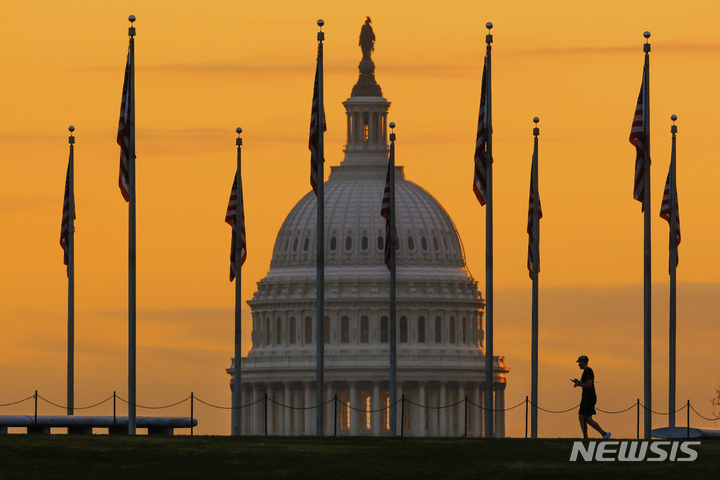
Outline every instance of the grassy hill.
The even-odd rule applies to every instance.
[[[483,478],[542,479],[582,478],[589,479],[651,478],[655,479],[716,478],[720,462],[720,441],[705,440],[696,448],[698,459],[693,462],[569,462],[573,439],[430,439],[274,437],[233,437],[199,436],[153,437],[38,435],[1,435],[0,440],[0,480],[29,479],[231,479],[365,479],[479,479]]]

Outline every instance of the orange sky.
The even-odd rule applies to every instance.
[[[525,266],[527,247],[526,223],[533,117],[540,116],[540,194],[542,199],[540,301],[540,405],[550,410],[565,410],[580,401],[566,378],[578,376],[574,358],[587,353],[596,372],[600,409],[622,410],[642,397],[642,214],[631,193],[635,152],[627,139],[641,80],[643,31],[652,31],[651,86],[654,334],[654,411],[667,411],[667,224],[657,216],[669,161],[671,113],[678,116],[678,184],[683,238],[678,273],[678,405],[689,399],[701,414],[712,417],[711,401],[719,382],[715,321],[720,307],[720,257],[716,251],[715,193],[720,177],[720,163],[712,147],[720,93],[720,39],[714,22],[720,15],[720,4],[714,1],[511,2],[455,1],[442,6],[425,0],[362,3],[273,1],[251,2],[128,1],[121,4],[80,0],[19,2],[4,7],[0,140],[3,174],[0,178],[1,265],[0,286],[0,405],[39,392],[61,405],[65,399],[66,312],[67,280],[58,243],[67,152],[67,125],[76,126],[76,406],[88,405],[127,390],[127,207],[117,187],[119,148],[115,142],[127,43],[128,14],[136,14],[138,255],[138,403],[145,405],[169,405],[193,393],[209,403],[230,406],[227,369],[232,352],[234,286],[227,281],[230,229],[223,221],[235,166],[235,127],[243,127],[243,170],[249,254],[243,272],[243,299],[250,299],[268,269],[275,235],[291,207],[310,189],[307,142],[318,17],[325,19],[326,157],[329,165],[340,164],[346,131],[343,104],[357,78],[358,34],[366,15],[371,15],[376,35],[376,77],[391,105],[389,120],[397,123],[397,161],[410,179],[430,191],[452,216],[464,244],[469,269],[484,291],[484,213],[470,189],[486,21],[493,21],[495,277],[495,354],[505,355],[509,367],[507,407],[529,396],[530,284]],[[200,434],[229,433],[228,411],[196,406]],[[540,415],[540,436],[577,435],[576,415]],[[635,434],[634,415],[599,415],[600,424],[623,437]],[[524,436],[524,409],[507,413],[509,436]],[[32,404],[0,408],[0,414],[29,413]],[[250,312],[245,308],[244,349],[250,349]],[[41,414],[61,414],[65,411],[41,404]],[[187,405],[160,414],[188,415]]]

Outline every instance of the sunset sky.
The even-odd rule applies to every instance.
[[[0,105],[0,380],[0,405],[38,393],[58,404],[65,404],[67,282],[59,239],[70,124],[76,127],[76,407],[97,403],[115,392],[127,399],[127,206],[117,186],[120,149],[116,141],[130,13],[136,16],[138,404],[155,406],[175,403],[193,393],[206,402],[230,406],[228,367],[233,354],[234,284],[228,282],[230,227],[223,221],[235,169],[235,127],[243,127],[243,175],[248,255],[242,274],[243,299],[247,302],[268,270],[276,233],[294,204],[310,190],[307,143],[319,17],[325,20],[325,105],[328,126],[325,154],[329,167],[342,162],[346,128],[344,106],[358,75],[360,27],[369,14],[375,31],[375,76],[391,106],[388,120],[397,123],[397,165],[404,165],[406,176],[433,194],[454,220],[464,245],[469,271],[485,291],[485,214],[472,193],[473,156],[487,21],[493,22],[493,121],[495,248],[495,351],[509,366],[506,406],[515,406],[530,394],[531,283],[526,270],[528,193],[534,116],[540,117],[539,182],[543,213],[541,228],[539,404],[547,410],[565,410],[579,403],[580,394],[567,379],[580,376],[574,359],[586,353],[595,372],[600,409],[619,412],[643,398],[643,216],[632,194],[635,151],[628,139],[642,75],[644,31],[651,31],[651,102],[653,314],[653,410],[667,413],[668,275],[668,224],[658,216],[670,155],[670,115],[678,115],[677,177],[682,235],[678,272],[678,408],[689,399],[701,415],[715,417],[711,403],[720,382],[719,334],[720,290],[717,208],[720,162],[716,149],[720,89],[720,3],[714,0],[572,1],[367,1],[359,2],[272,0],[241,2],[40,0],[3,5]],[[539,414],[539,436],[578,436],[576,410],[562,415]],[[199,434],[229,434],[230,411],[195,405]],[[635,436],[635,410],[621,415],[598,414],[597,421],[615,436]],[[524,436],[523,407],[507,413],[507,435]],[[189,404],[165,411],[138,410],[138,415],[189,415]],[[251,348],[251,314],[244,305],[244,352]],[[0,414],[32,413],[30,402],[0,409]],[[63,410],[41,402],[40,414],[65,414]],[[81,414],[112,414],[108,404]],[[715,427],[692,414],[692,426]],[[655,414],[653,427],[666,426],[666,417]]]

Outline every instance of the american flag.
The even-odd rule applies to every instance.
[[[629,138],[630,143],[636,147],[635,175],[634,180],[633,198],[641,202],[643,212],[644,208],[645,193],[644,190],[644,166],[645,146],[646,142],[645,135],[645,112],[646,108],[645,101],[645,74],[643,78]]]
[[[537,186],[535,183],[534,173],[531,168],[531,179],[529,200],[528,221],[527,225],[528,241],[528,251],[527,266],[530,279],[534,279],[533,264],[533,250],[535,243],[537,240],[534,236],[534,224],[533,220],[534,206],[534,199],[537,194],[538,212],[538,228],[539,226],[539,221],[542,217],[542,210],[540,202],[539,193],[537,190]],[[538,272],[540,271],[539,266],[539,257],[538,260]]]
[[[229,278],[231,282],[235,279],[237,270],[235,261],[236,245],[236,232],[235,223],[238,201],[237,177],[236,173],[231,192],[226,214],[225,222],[229,224],[232,228],[232,232],[231,261]],[[239,197],[240,199],[240,240],[241,266],[244,264],[247,256],[244,211],[244,207],[242,193],[242,186],[241,184]]]
[[[62,247],[64,254],[64,259],[63,261],[64,265],[68,265],[69,261],[67,245],[67,241],[70,231],[70,207],[71,195],[73,198],[73,220],[76,219],[75,211],[74,198],[70,191],[70,164],[69,162],[66,177],[63,209],[60,238],[60,246]]]
[[[391,176],[392,161],[388,161],[388,169],[386,177],[386,182],[382,201],[381,214],[386,220],[386,232],[384,248],[384,260],[386,265],[390,268],[391,250],[393,243],[391,236],[391,206],[390,204]]]
[[[486,191],[487,181],[486,177],[487,169],[487,159],[486,148],[488,140],[487,109],[486,101],[487,93],[487,57],[485,57],[482,79],[480,107],[479,113],[474,161],[474,181],[473,190],[481,206],[486,205]]]
[[[318,163],[324,161],[320,156],[319,148],[320,138],[320,131],[318,127],[320,106],[319,77],[322,73],[320,69],[319,55],[314,83],[311,117],[309,139],[309,149],[311,153],[311,174],[310,181],[314,192],[317,196],[318,190],[318,183],[323,180],[318,178]],[[324,106],[322,106],[322,110],[323,132],[327,131],[327,126],[325,120]]]
[[[670,216],[671,190],[670,171],[669,173],[666,182],[663,195],[660,212],[660,217],[666,220],[670,225]],[[672,195],[675,205],[675,210],[674,214],[676,231],[675,232],[675,247],[679,246],[681,239],[678,202],[677,191],[677,187],[672,191]],[[679,263],[679,257],[676,257],[676,267]]]
[[[130,156],[130,131],[129,127],[131,102],[129,98],[130,68],[131,70],[130,55],[128,54],[124,79],[120,117],[117,138],[117,142],[121,148],[119,180],[119,185],[123,198],[129,202],[129,176],[128,176]]]

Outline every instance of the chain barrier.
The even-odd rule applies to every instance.
[[[684,407],[682,408],[685,408],[689,406],[692,410],[697,415],[705,420],[710,421],[715,421],[720,420],[720,416],[718,417],[712,418],[708,418],[700,414],[695,409],[688,401],[688,404]]]
[[[467,422],[467,409],[469,405],[484,411],[503,412],[511,411],[525,405],[527,418],[527,407],[532,406],[546,413],[553,414],[564,414],[576,409],[579,404],[565,410],[551,410],[543,408],[526,399],[511,407],[501,409],[487,408],[477,404],[466,397],[451,404],[439,406],[423,405],[413,401],[404,395],[393,404],[374,409],[357,408],[341,400],[336,395],[319,405],[305,407],[286,405],[269,396],[265,395],[250,403],[236,408],[240,410],[254,406],[262,402],[270,402],[278,407],[294,410],[311,410],[328,406],[333,402],[337,410],[337,404],[350,410],[364,414],[373,414],[387,411],[399,405],[404,408],[405,403],[412,406],[432,410],[443,410],[465,405]],[[625,413],[636,408],[638,412],[638,439],[639,437],[639,413],[641,408],[654,414],[666,416],[679,413],[687,408],[688,428],[690,423],[690,409],[700,418],[707,421],[715,421],[720,420],[720,416],[714,417],[707,417],[699,413],[689,402],[672,412],[659,412],[649,409],[639,401],[624,409],[616,411],[605,410],[595,407],[599,412],[612,415]],[[171,408],[191,401],[191,417],[194,418],[193,407],[193,402],[196,401],[210,408],[226,410],[232,410],[236,407],[229,407],[213,404],[196,397],[191,392],[191,395],[177,402],[161,406],[134,405],[139,408],[155,410]],[[37,403],[38,399],[57,408],[67,409],[67,407],[51,401],[37,393],[17,401],[1,404],[0,407],[7,407],[20,404],[35,398],[35,415],[37,418]],[[112,400],[114,404],[118,399],[128,405],[132,404],[115,393],[98,403],[81,407],[74,407],[73,410],[85,410],[98,407]]]

